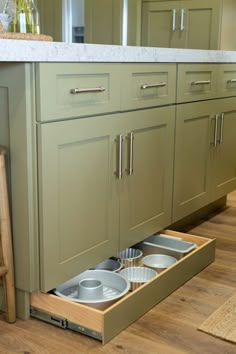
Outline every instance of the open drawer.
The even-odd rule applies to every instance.
[[[59,297],[53,294],[47,293],[31,293],[31,316],[35,317],[54,324],[63,328],[71,329],[93,337],[100,340],[105,344],[120,332],[150,309],[161,301],[183,284],[214,261],[215,253],[215,240],[167,230],[161,233],[174,237],[182,238],[185,241],[196,243],[197,247],[174,264],[159,274],[151,280],[132,292],[130,292],[122,298],[104,310],[97,309]]]

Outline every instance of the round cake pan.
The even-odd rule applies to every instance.
[[[130,287],[130,282],[119,274],[105,270],[87,270],[59,286],[54,290],[55,294],[68,300],[82,303],[87,304],[100,309],[103,309],[111,305],[110,304],[122,297],[129,291]],[[100,290],[96,298],[92,299],[88,297],[88,299],[84,298],[84,288],[81,296],[81,292],[80,285],[82,280],[89,280],[87,279],[98,280],[102,285],[102,292],[100,296]]]
[[[142,256],[143,256],[143,252],[141,250],[133,248],[127,248],[122,251],[115,256],[117,258],[120,260],[124,267],[131,267],[138,266]]]
[[[121,270],[123,266],[122,265],[118,260],[108,259],[96,265],[95,267],[91,268],[91,270],[105,270],[113,272],[117,272]]]
[[[171,256],[162,254],[152,254],[144,257],[143,256],[142,262],[144,266],[147,266],[160,271],[165,269],[177,262],[177,259]]]
[[[120,275],[122,276],[130,282],[131,286],[131,290],[134,290],[141,286],[143,284],[147,282],[157,275],[158,274],[155,270],[145,267],[129,267],[120,271]]]

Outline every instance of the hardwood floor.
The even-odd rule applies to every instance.
[[[111,341],[104,347],[100,342],[69,330],[64,330],[34,319],[26,321],[19,320],[15,323],[10,325],[3,321],[4,316],[0,315],[0,354],[17,353],[27,354],[38,353],[46,354],[93,353],[115,353],[142,354],[146,353],[169,354],[199,353],[204,354],[225,354],[236,353],[236,345],[216,338],[197,330],[198,326],[215,310],[229,298],[236,291],[236,191],[228,196],[227,206],[223,211],[211,215],[200,223],[184,229],[193,234],[217,239],[216,261],[208,267],[139,319]]]

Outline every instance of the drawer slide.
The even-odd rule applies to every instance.
[[[59,316],[52,315],[44,311],[38,309],[31,306],[30,309],[30,316],[48,323],[51,324],[55,325],[63,329],[69,329],[86,335],[96,339],[102,341],[102,334],[90,329],[71,322],[66,319]]]

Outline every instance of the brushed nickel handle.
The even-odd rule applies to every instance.
[[[224,113],[221,113],[221,118],[220,131],[220,135],[219,144],[221,144],[222,146],[223,142],[223,138],[224,124]]]
[[[145,84],[141,85],[141,89],[146,89],[158,87],[162,87],[167,86],[167,83],[165,82],[161,82],[159,83],[149,84]]]
[[[172,32],[175,32],[176,30],[176,9],[173,9],[172,12]]]
[[[93,88],[74,88],[70,90],[70,93],[73,94],[87,93],[96,92],[101,92],[105,91],[105,88],[103,87],[95,87]]]
[[[132,176],[134,171],[133,166],[134,158],[133,160],[134,154],[133,156],[134,148],[134,133],[132,132],[130,132],[127,137],[128,141],[129,141],[128,156],[128,167],[126,171],[129,176]]]
[[[195,80],[197,81],[193,81],[192,80],[191,85],[200,85],[211,84],[211,80]]]
[[[185,11],[183,7],[181,10],[180,26],[180,30],[182,33],[185,29],[184,23]]]
[[[115,140],[115,141],[117,145],[117,160],[116,158],[117,165],[115,173],[114,173],[118,179],[122,179],[123,175],[123,137],[122,135],[118,135]]]
[[[213,147],[217,147],[217,143],[218,127],[218,122],[219,116],[220,115],[216,114],[214,119],[215,121],[214,137],[214,139],[213,144],[212,142]]]
[[[228,82],[226,83],[235,83],[236,81],[236,79],[231,79],[226,81]]]

